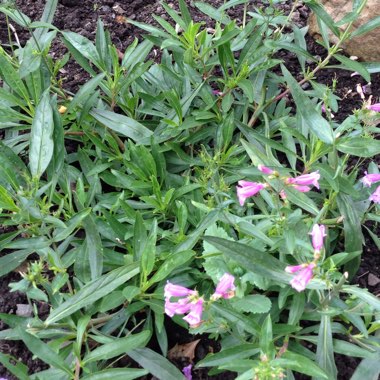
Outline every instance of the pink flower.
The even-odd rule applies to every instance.
[[[309,185],[313,185],[318,189],[319,189],[319,185],[318,180],[320,179],[320,175],[318,171],[316,171],[309,174],[301,175],[297,177],[293,178],[287,178],[286,182],[289,184],[302,185],[300,186]],[[301,191],[303,190],[298,190]]]
[[[281,190],[279,194],[281,198],[281,199],[286,200],[287,198],[287,196],[285,190]]]
[[[373,111],[378,112],[380,112],[380,103],[374,103],[376,104],[367,105],[367,107],[366,108]]]
[[[219,90],[212,90],[212,93],[217,96],[219,96],[223,95],[223,92]]]
[[[316,224],[313,227],[312,231],[310,234],[312,237],[312,243],[313,247],[316,252],[320,252],[323,247],[324,241],[324,237],[326,237],[325,226]]]
[[[263,165],[259,164],[258,166],[258,170],[265,174],[266,174],[270,175],[274,173],[275,172],[271,169]]]
[[[182,371],[184,375],[187,380],[192,380],[192,376],[191,369],[192,371],[192,366],[191,364],[187,366],[182,369]]]
[[[191,310],[189,314],[185,317],[183,319],[187,322],[189,323],[190,327],[197,327],[200,325],[203,308],[203,298],[199,298],[195,303],[192,303]]]
[[[322,104],[321,109],[322,113],[326,113],[326,108],[325,104]]]
[[[289,273],[294,273],[299,271],[307,266],[308,265],[302,264],[298,265],[292,266],[287,266],[285,269],[286,272]]]
[[[302,192],[308,192],[312,189],[308,186],[298,185],[294,185],[294,188],[299,191]]]
[[[180,297],[192,295],[196,294],[197,292],[179,285],[175,285],[171,283],[168,281],[164,289],[164,294],[165,298],[176,297]]]
[[[299,273],[290,281],[290,285],[297,291],[300,292],[304,290],[305,290],[306,286],[311,279],[313,275],[313,270],[316,265],[314,264],[316,263],[311,263],[305,267],[300,268],[297,272]]]
[[[243,206],[247,198],[255,195],[261,190],[266,187],[266,185],[261,183],[245,181],[240,181],[238,182],[239,186],[237,186],[237,194],[239,201],[240,205]]]
[[[230,298],[234,297],[234,292],[236,288],[234,284],[234,280],[235,280],[234,276],[230,275],[229,273],[225,273],[220,279],[215,291],[211,298],[211,299],[215,300],[221,298],[229,299]]]
[[[380,204],[380,187],[379,185],[373,194],[372,192],[372,194],[369,198],[369,200],[374,202],[375,203]]]
[[[195,326],[200,325],[203,306],[203,298],[199,298],[197,291],[186,288],[182,286],[171,284],[173,283],[168,282],[165,287],[164,291],[165,299],[165,312],[168,316],[172,317],[177,314],[184,314],[188,313],[188,315],[182,319],[186,320],[191,326]],[[172,297],[184,297],[175,302],[171,302],[170,299]]]
[[[367,172],[365,172],[365,176],[361,179],[361,183],[362,182],[364,186],[369,187],[374,183],[380,181],[380,174],[367,174]]]
[[[177,314],[184,314],[190,311],[192,306],[192,305],[189,298],[180,299],[178,302],[171,302],[167,297],[165,300],[165,312],[168,316],[172,317]]]

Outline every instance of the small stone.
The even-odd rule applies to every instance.
[[[24,317],[31,317],[33,312],[33,309],[31,305],[27,304],[17,304],[16,315]]]
[[[61,0],[59,1],[63,4],[62,5],[69,7],[73,7],[77,5],[77,1],[75,0]]]
[[[380,278],[379,278],[373,274],[371,272],[368,276],[368,285],[373,286],[375,286],[379,284],[380,282]]]
[[[114,5],[112,8],[116,13],[120,14],[124,14],[126,11],[118,4]]]

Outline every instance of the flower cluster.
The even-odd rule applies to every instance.
[[[192,327],[196,327],[200,325],[202,321],[202,315],[204,302],[204,298],[199,296],[198,292],[179,285],[174,285],[168,281],[164,289],[165,305],[165,312],[168,316],[172,317],[177,314],[179,315],[188,313],[183,319]],[[214,293],[211,297],[209,301],[215,301],[221,298],[229,299],[233,297],[235,293],[234,292],[236,288],[234,284],[235,277],[227,273],[226,272],[221,278],[218,283]],[[175,302],[171,302],[171,297],[180,298]]]
[[[319,225],[314,225],[311,233],[310,234],[312,238],[312,243],[314,251],[314,256],[315,258],[313,262],[292,266],[287,266],[285,269],[286,272],[291,273],[296,273],[296,274],[289,283],[293,288],[299,292],[303,291],[308,283],[313,277],[313,271],[316,266],[316,262],[319,257],[324,244],[324,237],[326,237],[326,229],[324,225]]]
[[[367,172],[365,172],[365,176],[361,179],[361,181],[365,187],[370,187],[372,184],[380,181],[380,174],[367,174]],[[375,203],[380,204],[380,186],[378,186],[375,191],[371,195],[368,200],[375,202]]]
[[[283,179],[285,184],[293,187],[297,190],[301,192],[307,192],[311,190],[311,186],[315,186],[319,190],[319,183],[320,175],[318,171],[316,171],[311,173],[302,175],[295,177],[288,177]],[[240,205],[243,206],[246,199],[257,194],[261,190],[269,186],[269,185],[265,183],[245,181],[243,180],[238,182],[237,191],[237,195]],[[267,167],[262,165],[258,165],[258,169],[264,174],[274,177],[278,177],[279,173]],[[283,190],[280,194],[281,198],[286,198],[286,195]]]

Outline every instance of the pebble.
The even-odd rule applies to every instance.
[[[368,276],[368,285],[373,286],[375,286],[379,284],[380,282],[380,278],[379,278],[373,274],[371,272]]]
[[[33,312],[33,309],[31,305],[27,304],[17,304],[16,315],[18,316],[27,317],[31,317]]]

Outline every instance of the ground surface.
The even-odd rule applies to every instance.
[[[74,31],[94,40],[97,19],[101,16],[106,28],[110,31],[112,41],[122,53],[135,37],[141,38],[141,31],[129,24],[122,22],[123,18],[127,17],[141,22],[154,23],[152,13],[167,18],[163,8],[157,0],[80,0],[61,0],[53,23],[60,29]],[[351,77],[350,72],[340,71],[336,72],[331,69],[319,73],[317,77],[318,81],[325,84],[331,85],[333,79],[337,79],[337,89],[336,94],[342,99],[340,103],[340,112],[336,117],[341,120],[354,109],[360,107],[361,101],[355,89],[360,77]],[[380,257],[379,250],[368,237],[365,230],[366,242],[361,267],[355,280],[362,287],[366,287],[376,295],[380,295]],[[19,273],[13,273],[0,279],[0,313],[16,313],[18,304],[28,304],[24,295],[16,293],[9,293],[8,283],[19,280]],[[41,361],[34,359],[22,343],[15,341],[0,341],[0,352],[8,353],[19,359],[30,368],[30,372],[37,372],[46,367]],[[86,81],[87,75],[74,63],[69,63],[61,74],[65,88],[74,92]],[[33,20],[39,20],[46,0],[16,0],[17,5]],[[337,358],[339,370],[339,379],[349,379],[358,362],[354,359],[341,356]],[[199,337],[188,336],[184,330],[180,331],[177,326],[169,325],[170,345],[189,343]],[[204,357],[208,352],[218,349],[218,344],[202,337],[195,352],[195,362]],[[305,26],[309,12],[307,8],[301,5],[294,14],[294,21],[301,26]],[[194,380],[209,379],[221,379],[226,380],[235,378],[234,374],[224,374],[213,377],[208,376],[206,371],[195,371]],[[294,73],[298,72],[296,58],[290,53],[285,53],[281,56],[287,67]],[[309,53],[323,57],[325,51],[309,37],[308,42]],[[8,44],[7,30],[4,19],[0,14],[0,45]],[[375,99],[380,97],[380,75],[373,75],[371,90]],[[66,52],[62,44],[55,42],[52,51],[53,56],[60,57]],[[195,21],[207,21],[203,15],[195,7],[190,7]],[[230,10],[230,16],[240,20],[243,14],[240,7]],[[0,364],[0,376],[4,376],[8,379],[15,379],[4,369]],[[27,34],[18,28],[17,33],[21,42],[28,38]],[[262,2],[255,0],[250,0],[250,8],[262,6]],[[207,2],[215,6],[223,4],[224,0],[208,0]],[[280,6],[285,10],[289,11],[291,0]],[[372,225],[367,225],[379,236],[380,230]],[[186,361],[176,360],[179,366],[187,365]],[[177,1],[168,1],[169,5],[176,7]],[[6,328],[0,321],[0,330]],[[376,162],[380,164],[380,157],[375,157]],[[41,304],[41,314],[46,313]]]

